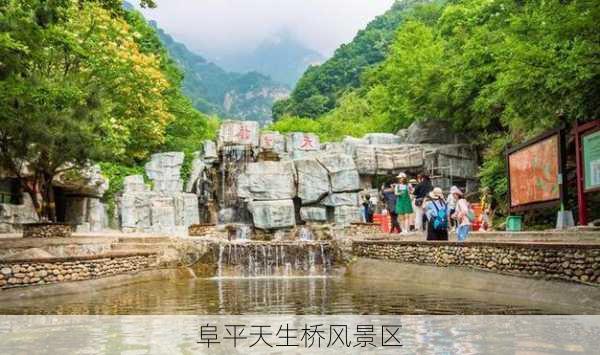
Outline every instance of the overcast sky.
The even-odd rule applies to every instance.
[[[179,41],[185,43],[188,47],[205,55],[212,56],[239,50],[244,51],[252,49],[265,39],[283,30],[289,30],[294,36],[308,47],[328,56],[341,44],[350,41],[358,31],[376,16],[385,12],[395,0],[157,0],[158,8],[142,10],[146,17],[157,21],[159,25]]]

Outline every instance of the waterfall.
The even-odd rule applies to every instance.
[[[308,227],[304,227],[304,226],[299,229],[299,239],[303,241],[311,241],[314,239],[313,236],[312,232]]]
[[[217,277],[245,277],[322,276],[326,276],[331,268],[330,252],[331,248],[328,242],[271,242],[248,241],[243,243],[235,242],[222,242],[218,244]]]
[[[219,244],[219,248],[218,267],[218,276],[221,277],[222,277],[223,262],[223,257],[224,245],[220,243]]]

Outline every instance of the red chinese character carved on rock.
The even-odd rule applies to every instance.
[[[307,135],[304,135],[302,144],[301,144],[300,148],[314,148],[312,139]]]
[[[250,131],[246,126],[242,125],[241,124],[240,130],[236,136],[240,139],[242,140],[246,140],[250,138]]]

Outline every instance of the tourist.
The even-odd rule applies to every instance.
[[[418,184],[414,187],[414,204],[416,208],[415,213],[415,227],[417,231],[423,231],[424,229],[425,216],[423,207],[424,205],[424,201],[433,188],[432,184],[428,176],[424,174],[419,174],[417,177]]]
[[[384,186],[382,190],[383,199],[385,203],[386,208],[390,216],[391,223],[390,234],[395,232],[400,234],[401,230],[398,220],[398,216],[396,212],[396,201],[397,199],[392,185],[388,181]]]
[[[456,206],[457,200],[455,196],[457,190],[460,191],[457,186],[452,186],[446,200],[448,209],[448,215],[451,216],[455,213]],[[454,230],[456,226],[455,225],[455,220],[451,218],[450,221],[450,226],[452,230]]]
[[[455,205],[455,211],[449,214],[453,220],[455,220],[457,224],[456,232],[458,241],[461,242],[465,241],[469,233],[470,233],[471,223],[474,218],[474,214],[467,200],[463,196],[462,192],[457,186],[452,186],[450,193],[456,202]]]
[[[408,179],[406,173],[400,173],[397,177],[399,182],[394,185],[394,192],[396,196],[396,212],[398,215],[399,222],[402,230],[401,234],[407,234],[410,229],[409,218],[413,211],[410,195],[413,191],[412,192],[412,187],[408,183]]]
[[[416,211],[417,209],[415,203],[414,186],[418,185],[418,182],[415,178],[409,180],[409,183],[411,187],[412,192],[410,196],[411,198],[411,202],[413,209],[413,213],[410,215],[409,220],[410,228],[411,232],[416,230],[415,226],[416,224]]]
[[[374,205],[369,194],[364,195],[364,200],[362,204],[362,205],[364,209],[364,214],[365,222],[368,223],[373,223],[374,207]]]
[[[424,206],[425,214],[427,218],[427,240],[448,240],[448,222],[447,205],[444,199],[442,188],[436,187],[429,193],[428,197],[429,197]]]

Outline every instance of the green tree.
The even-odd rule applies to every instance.
[[[0,108],[0,157],[2,166],[20,179],[23,189],[29,193],[40,217],[55,220],[52,181],[56,175],[69,170],[80,169],[94,160],[109,158],[125,161],[146,156],[149,151],[163,144],[165,127],[174,118],[167,110],[162,96],[169,83],[162,73],[155,56],[141,53],[129,26],[110,9],[105,8],[111,1],[93,2],[25,0],[0,2]]]

